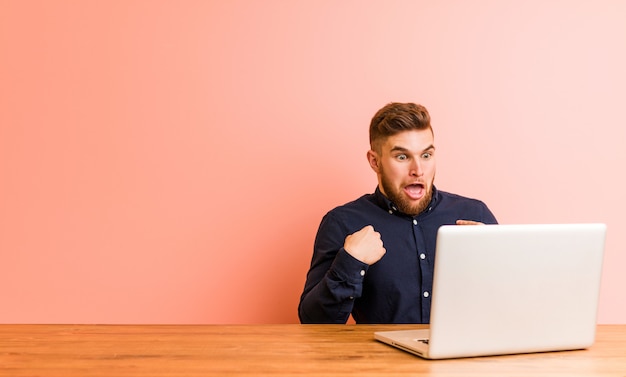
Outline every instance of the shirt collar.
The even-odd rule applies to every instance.
[[[374,193],[374,197],[378,205],[382,208],[390,213],[403,213],[398,210],[396,205],[391,201],[381,192],[380,187],[377,186]],[[433,194],[431,200],[427,209],[421,213],[413,217],[418,217],[428,213],[435,207],[438,201],[439,194],[437,188],[433,185]]]

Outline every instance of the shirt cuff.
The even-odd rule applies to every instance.
[[[363,281],[368,269],[369,265],[358,260],[352,256],[342,247],[338,252],[331,268],[335,275],[339,280],[346,281],[353,284],[359,284]]]

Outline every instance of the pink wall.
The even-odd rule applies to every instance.
[[[600,315],[601,323],[626,323],[625,210],[626,117],[623,104],[626,97],[626,1],[308,1],[35,1],[3,0],[0,5],[0,323],[297,323],[296,309],[318,223],[327,210],[374,189],[376,180],[366,163],[367,127],[374,112],[388,101],[416,101],[429,107],[438,139],[438,188],[484,199],[503,223],[548,222],[606,222],[609,230]]]

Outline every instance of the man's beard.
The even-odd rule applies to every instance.
[[[417,203],[413,204],[401,191],[396,189],[393,185],[381,170],[381,182],[383,191],[387,197],[401,212],[411,216],[415,216],[421,213],[428,208],[432,198],[432,181],[430,185],[425,185],[426,191],[424,195]]]

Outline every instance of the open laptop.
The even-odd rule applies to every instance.
[[[606,224],[534,224],[528,225],[441,226],[437,235],[430,327],[422,330],[403,330],[376,332],[375,339],[428,359],[467,357],[580,349],[588,348],[595,340],[596,320],[606,229]]]

